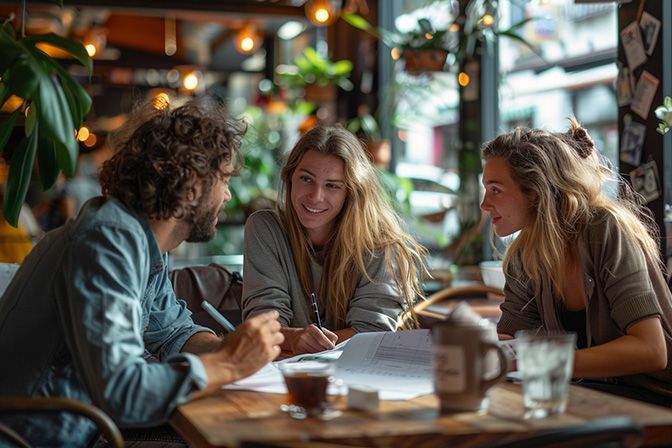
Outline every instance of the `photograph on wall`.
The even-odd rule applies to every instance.
[[[635,21],[624,28],[621,32],[621,39],[629,68],[633,71],[647,60],[646,52],[643,43],[638,23]]]
[[[630,173],[631,182],[634,190],[643,196],[647,203],[657,199],[661,195],[657,166],[654,160],[638,167]]]
[[[631,104],[631,110],[644,119],[647,119],[650,109],[660,81],[657,78],[647,71],[643,71],[636,85]]]
[[[631,165],[639,165],[646,132],[646,125],[633,121],[632,121],[624,127],[621,141],[620,156],[620,160]]]
[[[640,27],[643,41],[647,55],[652,55],[658,40],[658,36],[661,26],[661,22],[649,13],[643,12],[640,22]]]
[[[617,84],[617,90],[618,106],[625,106],[631,104],[634,88],[634,80],[629,68],[626,66],[621,66],[618,73]]]

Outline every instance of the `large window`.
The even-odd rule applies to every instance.
[[[552,130],[566,129],[568,116],[574,115],[589,130],[599,150],[618,167],[618,131],[617,127],[618,109],[614,84],[618,70],[616,65],[617,47],[617,6],[613,3],[575,4],[573,0],[539,0],[524,2],[517,0],[501,0],[500,5],[500,20],[510,24],[525,18],[534,18],[523,28],[523,37],[535,47],[537,52],[509,39],[501,39],[499,43],[499,57],[500,79],[499,89],[500,117],[500,131],[505,132],[517,126],[541,127]]]

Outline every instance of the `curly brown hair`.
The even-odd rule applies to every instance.
[[[100,182],[104,196],[116,198],[132,210],[148,218],[159,219],[180,218],[190,215],[192,207],[191,203],[197,182],[201,182],[204,192],[219,178],[235,173],[241,160],[239,146],[247,128],[242,121],[232,119],[219,101],[211,97],[204,97],[189,102],[178,108],[156,108],[156,104],[146,102],[137,107],[123,126],[108,139],[114,151],[113,157],[104,163],[100,172]],[[223,168],[228,161],[234,168],[234,172],[224,172]]]

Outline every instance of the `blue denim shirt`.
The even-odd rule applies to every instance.
[[[68,397],[95,404],[122,426],[152,426],[166,422],[177,406],[187,401],[195,391],[204,387],[207,381],[204,367],[197,356],[179,352],[187,340],[195,333],[209,330],[194,324],[184,301],[177,300],[167,275],[166,256],[162,255],[147,221],[131,212],[115,199],[94,198],[87,203],[76,219],[47,234],[27,257],[0,301],[0,395],[45,396]],[[35,445],[85,445],[96,436],[95,426],[85,418],[63,413],[25,416],[0,416]],[[148,355],[158,358],[159,362],[151,362]]]

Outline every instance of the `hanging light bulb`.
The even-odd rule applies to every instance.
[[[195,92],[198,88],[203,74],[196,70],[188,72],[184,75],[183,80],[183,86],[186,91],[191,93]]]
[[[245,54],[250,54],[257,50],[260,44],[260,37],[253,25],[246,25],[236,34],[235,41],[235,45],[238,52]]]
[[[106,45],[107,39],[105,30],[98,28],[93,28],[87,33],[83,42],[83,45],[88,55],[92,58],[101,53],[104,49]]]
[[[314,24],[318,26],[324,26],[332,24],[337,19],[341,9],[341,0],[307,0],[305,4],[305,10],[307,18]]]

